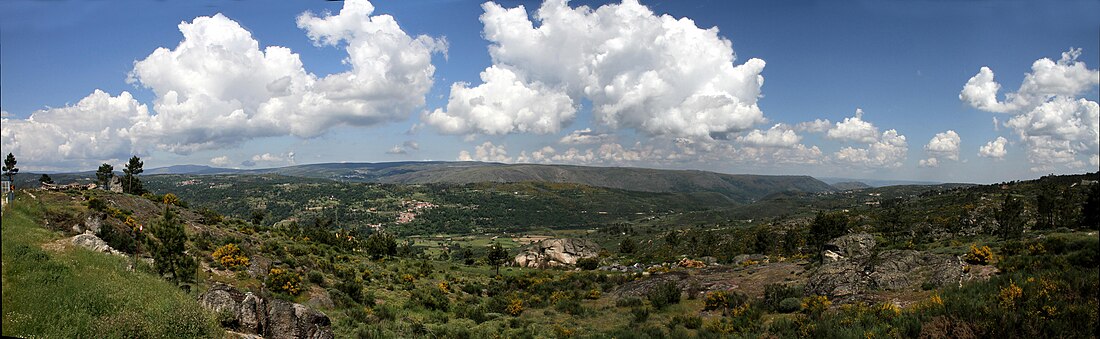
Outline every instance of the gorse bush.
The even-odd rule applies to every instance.
[[[994,255],[992,250],[988,246],[984,246],[978,247],[972,244],[966,254],[965,259],[967,263],[978,265],[985,265],[991,263],[994,259]]]
[[[302,286],[302,280],[299,274],[288,269],[280,268],[274,268],[269,271],[266,284],[273,291],[281,293],[286,293],[290,295],[297,295],[301,292]]]
[[[249,266],[250,261],[236,244],[230,243],[216,249],[212,254],[213,259],[218,263],[224,267],[232,269],[237,269]]]

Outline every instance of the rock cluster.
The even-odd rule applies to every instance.
[[[104,241],[93,234],[91,230],[88,230],[83,234],[78,235],[71,238],[71,244],[97,252],[101,252],[121,256],[126,256],[126,254],[111,247]]]
[[[217,283],[199,297],[200,304],[219,315],[219,320],[229,329],[236,332],[261,335],[265,338],[295,338],[330,339],[334,337],[331,327],[331,321],[325,314],[300,304],[275,299],[267,300],[250,292],[242,293],[232,286]]]
[[[908,290],[931,286],[939,287],[957,284],[964,278],[964,263],[956,256],[923,252],[911,250],[888,250],[874,253],[875,242],[873,236],[866,234],[853,234],[840,237],[829,242],[823,253],[824,261],[810,276],[807,286],[808,292],[843,299],[857,298],[864,292],[874,290]]]
[[[520,267],[543,268],[569,266],[575,265],[578,260],[586,258],[597,258],[601,247],[591,240],[581,239],[563,238],[565,239],[547,239],[533,244],[524,249],[523,251],[514,257],[514,263]]]

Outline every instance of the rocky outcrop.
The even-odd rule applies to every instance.
[[[833,256],[838,260],[846,258],[857,259],[865,258],[872,253],[872,249],[876,246],[876,242],[872,234],[860,233],[841,236],[826,243],[825,248],[826,253],[832,252]]]
[[[547,239],[533,244],[524,249],[521,253],[515,256],[514,262],[517,266],[524,267],[541,268],[571,266],[576,264],[579,259],[588,258],[596,258],[600,250],[600,246],[593,241],[581,239],[564,238],[566,239]]]
[[[71,238],[71,244],[97,252],[101,252],[121,256],[126,256],[126,254],[111,247],[104,241],[92,233],[90,229],[86,233],[75,236]]]
[[[87,216],[82,223],[75,224],[72,228],[73,233],[85,233],[86,231],[90,231],[94,234],[98,234],[103,226],[103,218],[101,215],[93,214]]]
[[[199,297],[200,304],[219,315],[219,319],[229,330],[246,334],[256,334],[268,338],[297,338],[328,339],[333,338],[330,319],[324,314],[303,305],[280,300],[267,300],[250,292],[242,293],[232,286],[216,283],[211,289]]]
[[[940,287],[958,284],[964,276],[963,268],[965,264],[956,256],[923,252],[911,250],[890,250],[874,253],[875,239],[869,234],[854,234],[841,237],[829,242],[823,254],[824,258],[823,264],[812,272],[806,286],[809,293],[825,295],[843,300],[857,299],[863,292],[875,290],[888,290],[893,291],[918,289],[929,286]]]

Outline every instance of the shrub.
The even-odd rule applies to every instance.
[[[582,269],[587,270],[594,270],[598,268],[599,264],[599,258],[582,258],[577,261],[576,266]]]
[[[788,286],[781,284],[769,284],[765,286],[764,297],[763,302],[766,309],[773,312],[779,310],[781,302],[789,298],[801,298],[803,293],[801,286]]]
[[[616,307],[639,307],[643,305],[643,300],[639,298],[635,297],[627,297],[616,300]]]
[[[801,308],[805,313],[815,318],[819,318],[829,307],[831,303],[826,296],[814,295],[802,299]]]
[[[267,279],[267,286],[272,290],[276,292],[286,293],[292,295],[298,295],[301,291],[301,277],[296,273],[287,269],[279,268],[274,268],[269,271]]]
[[[734,309],[742,306],[748,304],[748,297],[741,293],[734,291],[715,291],[706,295],[704,299],[704,310],[708,311],[713,310],[725,310]]]
[[[90,209],[102,212],[106,211],[108,207],[104,200],[97,197],[88,199],[87,204]]]
[[[514,298],[509,301],[507,306],[505,310],[507,314],[514,316],[518,316],[522,313],[524,309],[523,304],[523,300],[518,298]]]
[[[987,246],[978,247],[972,244],[968,252],[965,257],[965,261],[971,264],[981,265],[985,265],[990,263],[995,259],[994,255],[991,249]]]
[[[784,313],[789,313],[797,311],[801,308],[801,300],[798,298],[792,297],[781,300],[776,310],[776,311]]]
[[[655,308],[662,309],[666,306],[679,303],[681,296],[681,290],[675,282],[665,282],[658,285],[646,294],[647,298]]]
[[[647,321],[649,317],[650,313],[649,308],[645,307],[635,307],[631,309],[632,318],[633,322],[638,323],[643,323]]]
[[[413,290],[410,301],[413,305],[417,305],[429,310],[446,311],[450,308],[450,301],[444,292],[438,288],[432,287],[421,287]]]
[[[682,325],[688,329],[697,329],[701,327],[703,322],[701,317],[697,316],[687,315],[677,315],[672,318],[669,324],[669,328],[671,329],[676,327],[676,325]]]
[[[248,257],[244,255],[240,248],[235,244],[231,243],[217,248],[212,254],[212,258],[224,267],[232,269],[236,269],[248,266],[250,261]]]
[[[307,280],[311,283],[315,284],[319,286],[324,286],[324,278],[323,274],[317,271],[312,271],[307,274]]]

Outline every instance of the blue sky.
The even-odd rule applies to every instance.
[[[491,7],[475,1],[375,1],[373,11],[347,12],[343,21],[324,15],[338,15],[345,3],[318,1],[156,2],[134,1],[0,1],[0,108],[4,109],[3,152],[14,152],[25,170],[88,170],[103,162],[120,163],[130,154],[141,154],[149,168],[185,163],[247,168],[339,161],[472,160],[703,169],[729,173],[799,174],[887,179],[986,182],[1031,178],[1050,173],[1077,173],[1097,170],[1097,68],[1100,58],[1100,1],[947,1],[787,2],[765,1],[641,1],[641,5],[599,1],[544,5],[558,15],[604,26],[552,25],[536,19],[539,1],[500,1]],[[279,45],[297,55],[301,67],[281,65],[269,76],[255,72],[206,74],[181,66],[241,60],[230,51],[225,54],[182,53],[180,23],[211,27],[211,37],[192,40],[197,46],[218,46],[219,36],[247,31],[260,50]],[[298,71],[282,94],[254,98],[254,93],[231,87],[277,78]],[[386,33],[406,36],[395,46],[378,45],[376,26],[358,33],[356,20],[373,21],[380,15],[391,15],[400,28],[378,26]],[[163,106],[166,91],[176,91],[180,98],[199,98],[198,84],[228,85],[215,99]],[[416,63],[389,66],[379,73],[361,72],[375,54],[418,56]],[[534,27],[555,28],[535,35],[511,25],[524,24],[506,10],[522,5]],[[292,108],[269,108],[281,95],[294,98]],[[690,98],[716,98],[708,112]],[[299,16],[310,10],[316,24],[305,29]],[[365,47],[362,58],[348,56],[350,46]],[[607,5],[600,19],[577,8],[585,5],[598,12]],[[762,85],[729,78],[762,76]],[[603,53],[617,60],[591,67]],[[705,72],[678,71],[681,65],[695,65]],[[983,66],[996,76],[991,80],[978,77]],[[154,50],[177,53],[153,61]],[[225,16],[200,23],[195,19],[219,14]],[[329,97],[316,106],[304,98]],[[1043,58],[1053,66],[1032,70]],[[313,35],[340,40],[334,46]],[[229,119],[237,107],[245,118]],[[645,73],[664,81],[646,83]],[[611,9],[632,15],[616,18]],[[977,90],[999,86],[994,94]],[[635,12],[643,5],[653,13]],[[454,82],[466,83],[453,93]]]

